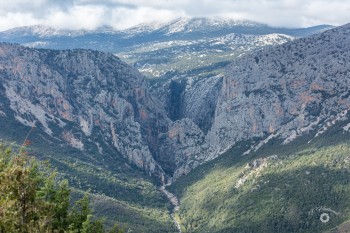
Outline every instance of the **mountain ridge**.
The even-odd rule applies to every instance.
[[[130,46],[134,44],[127,42],[132,38],[140,43],[151,42],[156,40],[160,41],[178,38],[183,38],[194,37],[198,39],[202,37],[213,37],[222,36],[231,33],[254,34],[266,34],[279,33],[294,36],[304,36],[308,34],[317,32],[334,27],[329,25],[321,25],[313,27],[299,29],[270,27],[266,25],[244,20],[239,21],[235,20],[225,19],[193,18],[179,18],[168,22],[160,23],[141,24],[130,28],[118,30],[108,26],[103,26],[93,30],[82,29],[78,30],[66,29],[56,29],[48,26],[38,25],[15,28],[0,32],[0,37],[3,42],[14,42],[33,47],[60,49],[67,49],[78,48],[66,43],[60,45],[57,40],[58,38],[62,42],[67,39],[80,38],[80,48],[92,49],[96,49],[95,41],[101,41],[109,47],[97,47],[100,50],[115,53],[123,51],[123,47]],[[84,37],[89,37],[89,39],[84,39]]]
[[[87,34],[98,32],[101,33],[116,33],[133,34],[149,32],[159,30],[164,31],[167,36],[178,32],[190,32],[194,29],[200,29],[207,27],[211,27],[215,28],[240,26],[241,27],[262,27],[279,29],[283,29],[283,27],[271,27],[266,24],[264,24],[247,20],[239,20],[215,18],[196,17],[192,18],[188,17],[181,17],[176,19],[165,22],[143,23],[124,29],[115,29],[110,26],[101,26],[95,29],[56,29],[53,27],[42,25],[37,25],[18,27],[2,31],[5,35],[9,35],[17,33],[21,33],[25,36],[31,35],[35,35],[40,37],[57,36],[67,35],[72,37]],[[335,26],[329,25],[319,25],[302,28],[304,30],[316,28],[322,30]],[[299,28],[284,28],[287,29],[294,30]]]
[[[294,127],[301,129],[313,123],[319,115],[316,109],[325,110],[330,106],[310,106],[313,101],[322,104],[321,99],[325,98],[320,93],[337,92],[335,89],[329,89],[337,79],[331,77],[329,72],[339,78],[339,84],[342,77],[347,77],[341,74],[346,74],[347,65],[341,60],[349,56],[347,52],[347,45],[350,24],[319,34],[274,47],[265,48],[253,54],[241,58],[229,65],[226,70],[226,75],[223,80],[224,86],[220,98],[216,114],[223,113],[221,120],[217,121],[219,129],[231,124],[232,133],[244,138],[242,129],[246,130],[246,135],[259,136],[276,132],[287,138],[288,132],[280,132],[278,127],[284,125],[292,131]],[[291,111],[289,117],[285,114],[284,122],[277,122],[281,119],[276,113],[283,114],[286,109],[290,108],[295,105],[295,110]],[[253,113],[239,111],[239,106],[248,106]],[[235,140],[226,134],[218,142],[230,141]],[[282,87],[280,82],[294,82],[297,88],[289,89],[294,86],[287,83]],[[347,109],[347,105],[344,101],[342,109],[338,110],[338,114]],[[293,101],[287,99],[290,94],[296,97]],[[295,126],[301,123],[306,124],[302,127]],[[303,85],[298,84],[294,78],[298,79]],[[320,70],[312,70],[316,65]],[[293,120],[299,120],[300,123],[293,123]],[[301,92],[298,88],[304,89],[305,93]],[[303,118],[309,115],[309,121]],[[234,126],[241,123],[246,126]],[[241,119],[245,119],[246,123],[242,123]],[[331,54],[333,60],[328,59]],[[317,65],[311,63],[316,60]],[[241,115],[239,117],[235,116],[236,113]],[[303,106],[298,111],[298,106]],[[263,105],[262,100],[267,101]],[[329,68],[323,69],[324,65]],[[228,105],[232,107],[223,108]],[[312,94],[314,91],[319,94]],[[332,94],[336,98],[337,94]],[[238,131],[233,129],[238,127]],[[240,101],[249,101],[244,103]]]
[[[309,98],[307,94],[292,100],[282,100],[291,95],[286,87],[276,86],[275,80],[282,76],[289,83],[295,75],[293,69],[286,64],[278,65],[287,60],[281,50],[291,47],[292,50],[299,46],[301,50],[292,54],[294,60],[290,66],[295,66],[308,56],[306,50],[310,51],[314,46],[316,54],[321,54],[321,49],[315,41],[319,40],[328,45],[330,50],[335,46],[347,46],[344,42],[345,38],[340,40],[342,44],[337,45],[337,41],[329,41],[324,37],[330,37],[332,33],[339,33],[343,30],[344,37],[349,25],[275,47],[268,47],[256,53],[239,58],[226,69],[226,74],[207,78],[196,82],[196,88],[185,86],[188,90],[184,92],[190,102],[185,102],[184,114],[177,119],[169,119],[164,107],[150,91],[146,80],[140,76],[135,69],[125,68],[130,74],[139,77],[138,81],[120,79],[117,85],[132,85],[125,90],[117,86],[111,75],[115,72],[115,68],[97,62],[99,68],[95,70],[87,67],[95,62],[93,57],[88,58],[90,53],[104,58],[105,61],[119,60],[114,55],[82,50],[74,50],[78,55],[70,64],[62,59],[68,55],[61,54],[56,63],[49,59],[50,66],[55,67],[55,76],[60,77],[60,72],[64,70],[64,76],[81,79],[70,84],[73,88],[67,86],[63,88],[62,98],[78,91],[70,100],[62,100],[68,110],[54,110],[58,107],[48,108],[49,112],[55,111],[66,120],[75,122],[85,136],[89,137],[97,122],[95,118],[99,119],[97,112],[92,114],[85,110],[81,102],[89,104],[98,103],[98,110],[117,118],[119,123],[113,122],[107,117],[102,117],[104,122],[110,122],[101,129],[109,137],[120,152],[142,168],[161,177],[165,175],[175,178],[187,173],[195,167],[220,155],[241,140],[245,140],[255,137],[261,137],[273,133],[291,140],[299,133],[324,121],[332,115],[317,116],[318,112],[314,109],[311,117],[307,117],[314,106],[306,106],[307,102],[302,102]],[[11,107],[21,111],[16,105],[22,99],[15,91],[5,85],[7,98],[12,99]],[[97,90],[93,80],[98,80],[107,92],[96,95],[89,103],[79,97],[84,95],[89,96]],[[70,143],[78,148],[84,146],[69,132],[64,137],[74,141]],[[108,89],[108,82],[121,93],[115,97],[108,97],[108,93],[114,90]],[[318,90],[324,83],[316,83],[311,86],[324,94],[331,90]],[[47,133],[50,133],[46,120],[37,116]],[[32,98],[36,95],[25,87],[20,95],[27,95],[31,92]],[[108,110],[103,101],[111,102],[115,109]],[[22,117],[23,112],[15,117],[23,123],[29,120]],[[316,73],[308,70],[311,64],[308,60],[308,65],[303,67],[301,71]],[[283,111],[289,112],[283,118],[274,114]],[[22,75],[31,75],[31,71],[21,68]],[[345,51],[338,50],[330,52],[347,56]],[[301,109],[291,110],[293,100],[295,106],[305,106]],[[83,83],[88,84],[89,91],[82,92]],[[28,110],[36,106],[28,104],[20,107]],[[324,59],[327,59],[329,51],[322,48]],[[107,79],[102,76],[101,70],[109,72]],[[271,69],[275,71],[274,78],[263,77],[270,75]],[[62,52],[49,51],[55,57]],[[36,92],[45,93],[42,88],[38,89],[33,88]],[[316,104],[320,101],[318,93],[315,98]],[[269,54],[273,54],[275,59],[269,60]],[[49,102],[40,104],[44,106],[50,106]],[[276,104],[278,109],[269,109]],[[299,93],[297,89],[293,89],[292,93]],[[24,51],[38,51],[24,48]],[[72,64],[77,65],[81,70],[76,69]],[[307,86],[309,81],[301,80]],[[122,102],[119,110],[117,102]],[[45,110],[40,109],[41,117]],[[113,111],[122,114],[118,117]],[[322,58],[318,58],[318,62],[323,62]],[[74,118],[74,114],[78,114],[79,118]],[[275,94],[282,89],[283,93]],[[276,103],[271,105],[272,98]],[[271,68],[267,71],[263,71],[267,67]],[[242,110],[238,106],[246,106]],[[49,115],[51,119],[55,119],[53,115]],[[78,109],[84,109],[80,114]],[[174,89],[178,88],[174,82]],[[264,81],[259,80],[261,75]],[[280,55],[279,61],[275,60]],[[134,132],[132,137],[129,132]],[[18,58],[15,62],[21,62]],[[88,111],[94,111],[95,107]],[[341,114],[341,110],[336,113]],[[165,174],[162,169],[166,170]]]
[[[285,144],[294,141],[297,137],[317,128],[319,132],[316,136],[322,134],[329,126],[344,118],[349,108],[349,95],[347,74],[349,67],[345,60],[350,56],[349,52],[348,36],[350,29],[349,24],[322,33],[273,47],[268,47],[238,59],[226,68],[226,75],[218,79],[219,85],[209,84],[200,89],[199,94],[209,90],[219,93],[211,96],[214,100],[216,108],[214,113],[204,115],[199,111],[192,110],[189,112],[199,114],[190,116],[194,122],[201,122],[195,119],[199,116],[209,119],[206,126],[209,132],[204,133],[197,148],[201,148],[199,154],[192,152],[195,156],[184,156],[181,151],[178,156],[183,157],[187,165],[177,171],[175,177],[179,177],[179,174],[187,174],[191,169],[205,162],[214,158],[228,150],[238,142],[255,138],[267,138],[256,145],[252,150],[256,150],[273,138],[283,138]],[[189,98],[200,109],[210,109],[203,99],[197,98]],[[184,129],[190,124],[186,118],[177,122],[177,128]],[[186,141],[186,137],[182,137],[184,141],[176,142],[172,139],[173,150]],[[214,78],[208,78],[204,81],[208,83]],[[194,132],[198,131],[191,127],[187,127]],[[191,133],[185,133],[180,131],[178,135]],[[192,135],[201,135],[196,133]]]

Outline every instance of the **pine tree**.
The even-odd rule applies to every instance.
[[[92,210],[89,206],[89,199],[87,194],[81,199],[75,202],[72,208],[70,206],[70,189],[67,180],[58,182],[57,176],[57,172],[53,171],[48,164],[38,161],[32,157],[28,156],[22,149],[17,153],[13,153],[10,149],[0,145],[0,233],[29,233],[33,232],[40,233],[46,233],[50,232],[61,233],[67,232],[72,233],[89,233],[91,232],[100,233],[104,232],[103,223],[101,219],[93,220]]]

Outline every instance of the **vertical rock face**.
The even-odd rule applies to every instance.
[[[149,94],[147,83],[136,70],[130,67],[111,54],[84,50],[63,51],[41,50],[30,49],[15,45],[0,44],[0,78],[4,91],[4,97],[8,99],[15,118],[24,124],[37,127],[43,130],[48,134],[66,141],[72,146],[84,150],[86,138],[94,143],[93,139],[98,135],[99,141],[106,146],[111,146],[115,148],[130,161],[146,171],[157,174],[163,174],[162,169],[153,158],[152,151],[156,151],[158,144],[158,133],[167,131],[168,120],[155,99]],[[103,154],[103,147],[99,149]]]
[[[160,143],[159,148],[160,154],[165,156],[160,158],[160,163],[163,164],[163,168],[167,174],[171,174],[174,178],[178,178],[179,176],[184,175],[191,171],[191,169],[197,166],[203,162],[203,158],[208,152],[208,146],[205,140],[205,135],[202,131],[190,118],[185,118],[178,121],[176,121],[170,124],[168,132],[160,137]]]
[[[171,164],[176,165],[177,169],[173,170],[175,178],[183,174],[187,174],[193,168],[220,155],[240,141],[255,138],[267,138],[256,144],[255,150],[274,137],[279,137],[288,143],[300,135],[311,130],[319,130],[318,135],[325,131],[329,125],[344,118],[350,107],[350,62],[350,24],[316,35],[273,47],[269,47],[241,58],[229,65],[224,76],[205,79],[188,86],[183,97],[183,104],[182,113],[184,118],[180,119],[169,127],[168,135],[160,148],[164,154],[170,154],[174,151]]]
[[[321,34],[301,39],[279,46],[264,49],[256,53],[248,55],[233,63],[227,68],[215,113],[215,119],[207,138],[210,145],[214,146],[217,153],[231,147],[233,143],[244,139],[277,133],[287,140],[313,127],[329,118],[349,109],[350,105],[349,92],[350,72],[350,65],[348,61],[350,57],[350,25],[345,26],[331,30]]]
[[[184,97],[183,112],[184,117],[192,119],[205,134],[211,127],[214,121],[215,115],[215,111],[219,95],[222,88],[223,77],[220,75],[209,78],[205,79],[199,81],[193,85],[188,85],[187,90]]]

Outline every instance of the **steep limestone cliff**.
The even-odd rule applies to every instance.
[[[350,65],[348,61],[350,57],[350,24],[345,26],[330,30],[323,33],[293,41],[279,46],[266,48],[258,52],[246,56],[234,62],[227,68],[218,100],[213,124],[207,136],[207,140],[217,154],[233,146],[236,142],[255,137],[262,137],[272,134],[277,134],[288,142],[304,132],[320,127],[327,119],[340,117],[350,106],[350,100],[349,77]]]
[[[285,145],[307,132],[315,129],[317,133],[315,137],[321,134],[338,121],[344,119],[350,107],[350,91],[349,87],[350,79],[350,66],[349,62],[350,54],[350,24],[322,33],[274,47],[268,47],[240,58],[227,67],[225,75],[204,79],[194,83],[188,82],[188,86],[183,95],[182,113],[186,120],[180,118],[176,124],[176,134],[181,139],[181,135],[186,135],[186,140],[176,140],[168,138],[164,147],[172,150],[177,150],[176,157],[181,162],[177,162],[179,168],[174,173],[175,178],[189,171],[200,164],[217,157],[241,141],[261,138],[247,153],[260,147],[273,138],[280,137]],[[190,137],[202,139],[193,143]],[[184,151],[191,151],[190,155]],[[184,146],[184,141],[189,143]]]
[[[112,146],[130,161],[145,171],[158,175],[163,175],[162,169],[153,158],[152,153],[158,146],[158,133],[167,131],[168,120],[164,111],[158,107],[158,101],[149,94],[147,83],[137,70],[122,62],[114,55],[87,50],[72,50],[62,51],[30,49],[16,45],[0,44],[0,80],[3,88],[2,97],[9,100],[11,112],[7,117],[14,117],[25,125],[34,126],[44,131],[50,136],[66,141],[71,146],[84,150],[87,143],[96,144],[100,153],[104,153],[103,146]],[[99,134],[99,142],[92,140]]]

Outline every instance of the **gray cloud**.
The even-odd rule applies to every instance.
[[[0,30],[3,30],[15,27],[36,24],[42,24],[62,28],[69,28],[74,29],[83,28],[92,29],[104,25],[108,25],[117,28],[125,28],[141,23],[165,21],[184,16],[193,17],[226,17],[236,19],[245,19],[268,24],[273,26],[302,27],[320,24],[327,24],[340,25],[350,22],[350,0],[314,0],[310,1],[300,0],[188,0],[58,0],[13,0],[9,1],[0,1]]]

